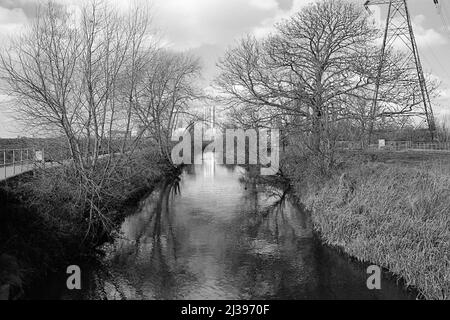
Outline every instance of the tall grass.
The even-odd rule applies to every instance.
[[[316,192],[309,193],[305,200],[307,206],[311,209],[313,222],[317,230],[328,244],[342,248],[345,252],[363,261],[375,263],[402,277],[408,286],[415,286],[426,299],[450,299],[450,165],[435,164],[426,166],[408,167],[394,165],[366,163],[338,172]]]

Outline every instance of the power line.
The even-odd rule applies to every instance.
[[[432,56],[434,62],[435,61],[439,66],[439,67],[449,80],[450,78],[450,74],[441,62],[437,55],[434,51],[428,44],[424,43],[425,47],[426,47],[427,51],[429,51]],[[424,57],[426,61],[430,66],[431,68],[431,64],[429,60],[424,56]]]
[[[445,31],[450,37],[450,25],[448,17],[446,13],[447,11],[446,7],[442,5],[439,1],[440,0],[433,0],[433,1],[436,6],[438,10],[438,14],[440,17],[443,23],[445,30]],[[425,43],[424,44],[433,57],[441,69],[450,80],[450,75],[447,70],[444,66],[440,61],[436,54],[434,53],[433,49]]]
[[[433,1],[438,9],[438,13],[441,19],[445,29],[445,31],[450,37],[450,24],[449,22],[450,20],[448,15],[446,6],[441,3],[437,0]]]

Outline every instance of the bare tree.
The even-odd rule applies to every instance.
[[[51,4],[39,8],[39,13],[33,24],[29,28],[28,32],[12,42],[11,48],[3,51],[1,56],[2,78],[8,86],[9,93],[18,99],[17,110],[29,124],[47,129],[57,129],[65,135],[69,145],[73,160],[77,163],[81,162],[81,151],[76,142],[76,130],[74,124],[80,109],[79,105],[73,102],[78,100],[77,94],[80,90],[77,80],[77,67],[81,58],[80,52],[81,44],[78,30],[71,28],[69,14],[60,7]]]
[[[75,167],[80,204],[88,204],[90,226],[99,223],[104,226],[109,222],[103,211],[102,202],[111,190],[105,188],[120,178],[117,172],[132,158],[135,147],[140,141],[136,138],[132,140],[131,112],[137,100],[136,94],[145,57],[152,55],[156,47],[149,31],[149,8],[135,5],[125,13],[100,0],[91,0],[81,7],[80,12],[69,11],[67,7],[59,5],[51,1],[39,7],[37,17],[22,36],[14,41],[9,49],[3,51],[0,57],[0,70],[2,79],[7,83],[9,92],[17,101],[17,112],[29,123],[41,129],[49,129],[64,135],[71,155],[66,164]],[[119,150],[114,145],[122,146]]]
[[[375,44],[380,32],[372,23],[361,5],[354,2],[342,0],[320,0],[306,7],[292,17],[276,25],[276,32],[262,41],[250,36],[241,40],[238,46],[228,51],[218,65],[222,72],[215,83],[223,94],[223,101],[238,113],[242,111],[256,122],[273,124],[275,119],[280,123],[286,123],[288,129],[295,132],[301,132],[305,139],[305,144],[320,161],[320,165],[326,168],[332,160],[332,147],[339,122],[355,120],[363,114],[368,103],[372,99],[378,61],[378,49]],[[408,95],[405,90],[394,85],[404,74],[403,70],[395,66],[396,57],[393,52],[383,66],[380,80],[384,100],[392,102],[389,106],[401,113],[408,104]],[[377,114],[383,117],[383,110]]]
[[[200,73],[200,65],[198,60],[193,57],[186,54],[178,53],[171,53],[166,50],[162,49],[147,63],[143,77],[142,85],[139,91],[138,101],[134,106],[134,112],[137,119],[146,135],[152,137],[157,144],[162,157],[171,163],[171,138],[180,118],[189,118],[190,114],[188,107],[195,100],[201,99],[201,93],[195,85],[195,81],[198,77]]]

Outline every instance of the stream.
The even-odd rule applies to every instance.
[[[139,204],[139,208],[128,216],[122,224],[119,238],[103,247],[104,257],[96,264],[80,265],[82,272],[82,290],[69,291],[66,287],[66,273],[53,277],[33,295],[41,299],[257,299],[414,299],[415,295],[408,292],[391,276],[382,274],[382,290],[367,290],[366,281],[369,276],[366,272],[367,265],[355,261],[335,249],[323,245],[314,232],[308,213],[293,201],[288,193],[269,185],[263,185],[248,177],[244,168],[237,166],[216,165],[213,153],[206,153],[202,165],[188,166],[178,180],[164,182]]]

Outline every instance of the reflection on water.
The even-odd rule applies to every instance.
[[[142,202],[138,211],[126,219],[121,228],[121,236],[112,244],[105,247],[106,254],[102,268],[92,268],[88,275],[82,297],[88,299],[315,299],[368,299],[415,298],[406,293],[390,279],[382,279],[382,291],[369,291],[366,286],[367,275],[364,266],[354,262],[332,249],[322,246],[313,233],[309,216],[290,201],[288,194],[276,188],[258,184],[252,179],[240,179],[246,173],[242,167],[214,165],[214,154],[205,154],[203,165],[190,166],[177,181],[166,182]]]

